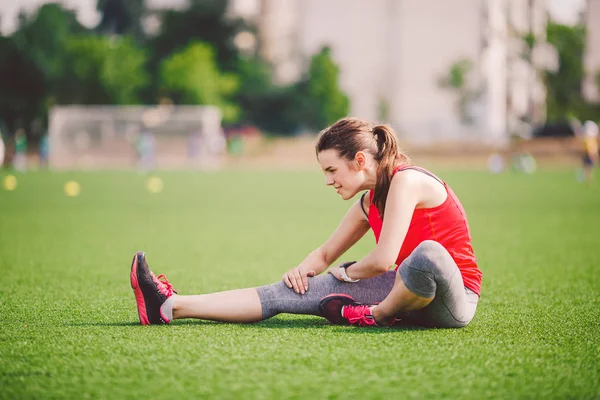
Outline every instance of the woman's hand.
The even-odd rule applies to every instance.
[[[317,273],[313,270],[306,271],[302,268],[298,267],[294,267],[288,271],[283,275],[283,281],[288,287],[293,289],[296,293],[303,294],[308,290],[308,277],[314,277]]]
[[[337,265],[332,267],[331,267],[328,272],[340,281],[344,281],[341,275],[339,265]]]

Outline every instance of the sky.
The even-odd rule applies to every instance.
[[[24,9],[28,12],[32,12],[47,0],[0,0],[0,32],[5,35],[12,33],[16,29],[17,17],[20,9]],[[585,0],[549,0],[550,11],[554,18],[559,22],[567,24],[571,24],[577,21],[578,14],[585,4]],[[85,26],[92,27],[96,25],[99,21],[99,15],[96,10],[96,0],[58,0],[69,8],[76,10],[79,21]],[[150,6],[159,7],[165,7],[169,5],[183,6],[187,0],[146,0]],[[253,5],[257,3],[255,0],[236,0],[241,8]],[[600,1],[600,0],[589,0],[592,1]]]

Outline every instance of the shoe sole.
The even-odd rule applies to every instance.
[[[144,254],[140,252],[135,254],[132,264],[131,268],[130,279],[131,286],[134,292],[136,300],[138,313],[141,325],[148,325],[150,324],[149,320],[147,316],[146,307],[143,295],[138,283],[137,273],[139,262],[138,258]]]
[[[322,316],[326,318],[331,323],[337,325],[349,325],[348,319],[341,317],[341,310],[343,306],[358,304],[355,299],[348,295],[344,294],[332,294],[322,298],[319,304],[319,310]]]

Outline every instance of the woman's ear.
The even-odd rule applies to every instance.
[[[366,154],[362,151],[358,151],[355,156],[355,160],[357,164],[358,169],[361,169],[365,167],[367,159],[366,158]]]

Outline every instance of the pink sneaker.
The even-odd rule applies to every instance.
[[[145,258],[144,252],[139,251],[134,256],[131,268],[130,278],[131,286],[135,294],[140,322],[142,325],[155,324],[167,324],[172,322],[165,317],[161,311],[161,307],[164,302],[176,292],[172,286],[164,275],[155,276],[149,268]]]
[[[319,306],[321,314],[333,324],[369,326],[378,326],[371,312],[371,306],[358,303],[351,296],[344,294],[331,294],[321,299]]]

